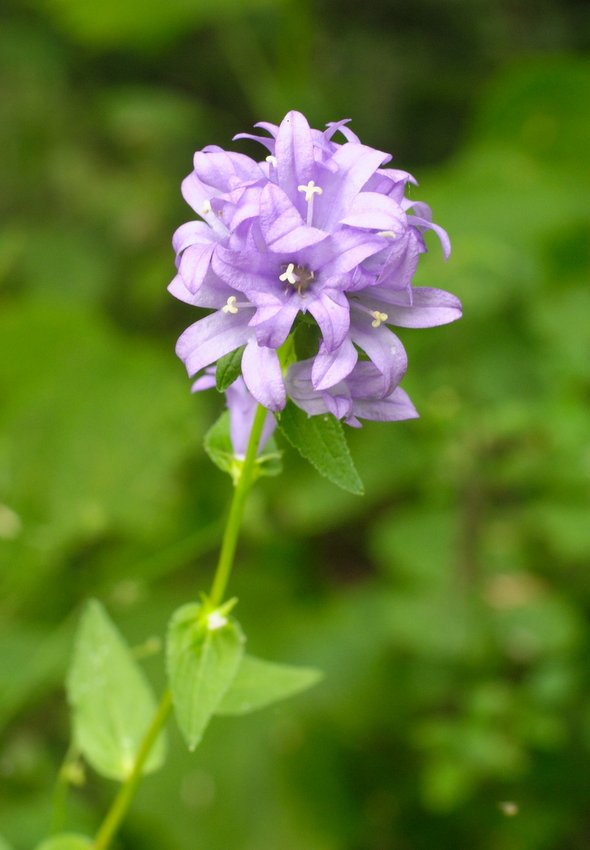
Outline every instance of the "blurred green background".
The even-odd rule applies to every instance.
[[[253,654],[323,667],[326,680],[308,695],[242,720],[217,719],[191,757],[171,727],[172,755],[164,770],[145,781],[118,843],[120,850],[532,850],[586,850],[590,844],[590,424],[590,117],[589,6],[580,0],[415,0],[411,3],[316,0],[5,0],[0,38],[1,144],[0,327],[0,833],[15,850],[30,850],[48,829],[53,781],[68,744],[68,717],[61,685],[81,604],[90,594],[102,599],[133,645],[162,633],[173,609],[208,585],[230,483],[204,456],[201,438],[222,407],[216,392],[193,398],[173,343],[197,313],[169,296],[165,288],[173,273],[170,234],[191,215],[178,190],[195,150],[210,142],[228,147],[232,134],[299,107],[315,126],[347,116],[364,142],[396,154],[395,165],[417,173],[419,197],[451,235],[455,252],[446,266],[434,238],[416,282],[450,289],[463,299],[465,316],[457,326],[400,333],[411,359],[405,386],[423,416],[418,422],[366,426],[349,439],[368,493],[362,500],[335,490],[289,451],[283,477],[261,482],[250,501],[233,589]],[[70,827],[93,831],[116,787],[91,775],[71,796]],[[146,669],[159,689],[164,678],[162,653],[147,658]]]

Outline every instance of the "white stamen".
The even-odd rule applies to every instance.
[[[238,312],[237,300],[236,296],[232,296],[228,297],[226,304],[222,307],[222,311],[227,314],[237,314]]]
[[[377,233],[378,236],[389,238],[396,238],[398,234],[391,230],[385,230]]]
[[[204,216],[210,213],[211,213],[212,209],[211,204],[209,200],[205,200],[202,205],[199,211],[200,216]]]
[[[294,263],[289,263],[284,273],[279,276],[279,280],[290,284],[295,285],[299,282],[299,278],[294,274]]]
[[[224,616],[218,611],[212,611],[207,617],[207,626],[210,631],[214,631],[223,627],[228,623],[228,619]]]
[[[374,317],[372,323],[371,323],[373,328],[378,328],[384,322],[388,321],[388,314],[378,311],[371,311],[371,315]]]
[[[323,190],[320,186],[316,186],[314,181],[310,180],[307,185],[301,185],[297,187],[299,192],[305,192],[305,202],[310,203],[313,199],[314,194],[322,195]]]
[[[276,168],[277,166],[277,158],[273,155],[268,155],[265,159],[265,161]]]

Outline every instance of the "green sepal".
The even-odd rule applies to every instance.
[[[352,460],[341,423],[332,414],[309,416],[290,401],[278,417],[279,428],[287,439],[317,470],[321,474],[343,489],[356,495],[362,495],[364,491],[363,485]]]
[[[208,724],[233,681],[243,656],[244,636],[238,623],[228,615],[236,600],[232,600],[214,609],[206,599],[201,603],[189,603],[178,609],[171,618],[167,640],[167,664],[169,683],[177,721],[189,749],[193,751],[199,743]]]
[[[230,475],[235,485],[240,478],[244,460],[234,454],[230,434],[230,414],[226,409],[206,433],[204,440],[204,448],[209,457],[218,468]],[[263,453],[257,457],[253,471],[253,480],[260,476],[276,476],[282,471],[281,452],[272,437],[268,442]]]
[[[234,679],[216,711],[217,715],[244,715],[255,711],[304,691],[320,681],[323,677],[323,672],[315,668],[293,666],[266,661],[245,654]]]
[[[72,712],[73,738],[78,749],[88,763],[102,776],[123,782],[132,770],[140,745],[156,713],[157,703],[146,677],[127,644],[101,604],[96,600],[90,600],[82,616],[76,639],[73,658],[66,681],[66,689]],[[163,763],[165,755],[165,739],[161,734],[151,751],[144,767],[144,773],[154,772]]]
[[[230,385],[241,375],[241,366],[242,358],[245,346],[242,346],[223,356],[217,361],[216,372],[216,387],[218,391],[225,392]]]

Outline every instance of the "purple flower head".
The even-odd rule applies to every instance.
[[[428,327],[453,321],[461,316],[460,301],[442,290],[412,288],[412,280],[421,253],[425,251],[424,231],[435,230],[447,257],[450,251],[448,236],[433,220],[427,205],[406,199],[406,187],[416,182],[409,173],[386,167],[391,156],[362,144],[342,120],[322,131],[311,129],[302,113],[289,112],[279,126],[263,123],[258,125],[267,135],[239,134],[263,145],[265,156],[260,161],[210,145],[195,154],[194,169],[181,185],[184,197],[202,219],[182,225],[173,236],[178,274],[168,289],[181,300],[214,311],[188,328],[178,340],[177,352],[192,376],[232,351],[245,345],[241,368],[245,385],[257,402],[276,412],[285,406],[287,395],[278,350],[303,320],[313,326],[316,342],[309,378],[311,390],[319,396],[329,390],[330,399],[343,382],[359,400],[357,381],[370,379],[384,399],[390,399],[408,365],[402,343],[387,326]],[[361,351],[372,368],[357,363]],[[340,143],[333,139],[338,132],[345,140]]]

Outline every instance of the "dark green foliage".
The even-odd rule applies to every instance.
[[[411,197],[428,200],[454,242],[452,259],[445,265],[434,237],[417,282],[456,291],[464,301],[465,319],[449,328],[400,331],[411,361],[405,385],[423,418],[417,421],[346,431],[367,494],[361,499],[336,488],[289,449],[283,475],[258,482],[250,503],[233,586],[252,656],[319,667],[326,680],[303,696],[242,718],[216,718],[193,756],[174,732],[166,765],[143,784],[120,842],[121,850],[207,848],[211,850],[586,850],[588,843],[590,576],[588,413],[590,382],[588,61],[568,53],[585,46],[584,3],[477,2],[392,4],[236,2],[96,5],[70,0],[12,3],[0,33],[0,179],[5,220],[0,239],[0,718],[2,735],[1,847],[38,848],[50,825],[51,789],[69,741],[63,684],[82,604],[92,594],[102,599],[131,646],[144,655],[176,609],[208,586],[220,521],[232,484],[212,466],[201,440],[223,407],[216,392],[195,395],[173,351],[177,334],[199,315],[164,291],[173,274],[170,234],[191,215],[178,191],[195,149],[210,143],[227,146],[231,135],[258,120],[278,120],[289,107],[304,108],[316,126],[349,114],[364,141],[395,153],[394,166],[414,171],[421,182]],[[63,833],[93,835],[112,787],[95,778],[73,790]],[[141,662],[158,693],[163,689],[162,653]],[[311,352],[316,342],[302,325],[297,350]]]
[[[347,445],[342,424],[330,415],[311,417],[289,401],[278,417],[279,428],[292,446],[298,450],[302,457],[309,461],[319,473],[346,491],[358,495],[363,495],[363,485],[355,468]]]

